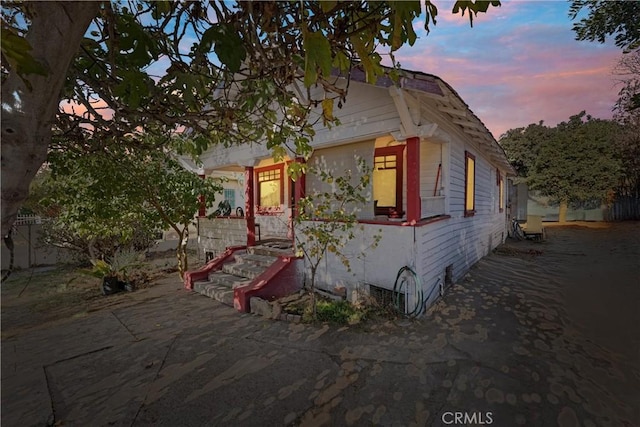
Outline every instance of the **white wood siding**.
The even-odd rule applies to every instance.
[[[422,140],[420,148],[420,197],[430,197],[439,195],[439,189],[444,186],[442,180],[442,170],[438,182],[438,192],[434,193],[438,172],[438,166],[441,162],[441,158],[444,157],[444,148],[442,144],[437,144],[430,142],[427,140]]]
[[[368,293],[368,285],[372,284],[387,289],[392,289],[398,272],[403,266],[415,267],[416,254],[415,227],[390,226],[371,224],[359,224],[356,233],[356,238],[348,242],[341,252],[346,255],[350,262],[351,271],[348,271],[339,258],[332,254],[327,254],[321,263],[317,271],[316,284],[319,288],[331,291],[336,287],[341,286],[346,287],[350,295],[355,290]],[[306,278],[309,285],[310,271],[308,262],[305,258]],[[381,239],[377,247],[372,247],[375,235],[380,235]],[[304,238],[299,233],[297,239]]]
[[[496,196],[497,192],[495,166],[489,163],[482,153],[470,145],[463,144],[460,140],[454,140],[451,147],[449,174],[451,183],[446,192],[449,198],[451,218],[418,228],[417,264],[425,287],[425,296],[440,281],[444,284],[444,273],[447,266],[452,265],[454,282],[460,280],[472,265],[505,240],[506,234],[506,218],[504,212],[498,212]],[[476,212],[474,216],[464,218],[465,150],[476,156],[475,169],[476,182],[475,189],[475,202]]]
[[[400,129],[400,118],[387,88],[376,87],[369,85],[352,83],[346,100],[341,109],[334,105],[334,115],[340,120],[340,125],[329,128],[325,127],[320,124],[316,126],[316,133],[312,145],[316,147],[355,139],[374,138]]]
[[[400,130],[400,120],[396,109],[387,89],[353,82],[349,89],[349,94],[341,109],[334,105],[334,115],[341,121],[339,126],[325,127],[321,119],[315,127],[316,134],[311,144],[314,148],[323,148],[366,139],[374,139],[379,136]],[[263,144],[254,143],[228,148],[218,146],[209,148],[200,158],[206,169],[218,168],[247,163],[257,159],[263,159],[269,157],[270,153]],[[321,111],[319,106],[317,112]],[[317,118],[318,113],[314,113]]]
[[[371,168],[373,164],[374,148],[374,141],[371,140],[362,142],[319,150],[316,151],[310,160],[309,164],[329,172],[334,176],[344,176],[346,170],[350,170],[352,174],[352,183],[356,185],[360,178],[358,171],[358,158],[364,159],[366,163]],[[334,185],[322,182],[319,178],[313,174],[309,173],[306,177],[306,191],[308,196],[316,192],[333,192]],[[363,195],[369,202],[364,206],[350,206],[349,209],[355,209],[359,210],[358,217],[362,219],[369,219],[373,218],[374,214],[371,185],[370,185]]]

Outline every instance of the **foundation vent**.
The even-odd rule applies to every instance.
[[[405,294],[403,293],[395,292],[391,290],[383,288],[373,285],[369,285],[369,291],[371,298],[375,301],[382,307],[394,308],[395,309],[402,313],[406,312]]]
[[[448,287],[453,284],[453,266],[452,264],[448,266],[447,266],[445,270],[445,287]]]

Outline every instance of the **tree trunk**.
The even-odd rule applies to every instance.
[[[188,268],[188,261],[187,248],[189,233],[187,224],[179,235],[179,243],[177,249],[178,271],[181,279],[184,279],[184,275]]]
[[[70,63],[75,56],[88,26],[99,10],[101,3],[90,1],[76,2],[28,2],[27,6],[32,14],[32,21],[26,38],[33,48],[31,52],[33,58],[42,63],[49,72],[46,76],[32,74],[26,76],[32,88],[27,87],[15,70],[11,70],[6,79],[2,84],[1,165],[2,170],[1,191],[1,228],[2,236],[6,236],[15,220],[19,209],[28,195],[30,183],[46,159],[52,133],[52,127],[59,104],[61,92]]]
[[[562,201],[560,202],[559,211],[559,222],[561,223],[565,223],[566,221],[567,213],[568,209],[568,205],[567,201]]]
[[[317,320],[317,304],[315,292],[315,283],[317,268],[318,265],[316,263],[316,267],[312,267],[311,275],[310,296],[310,301],[312,318],[314,321]]]

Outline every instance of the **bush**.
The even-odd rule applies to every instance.
[[[318,300],[316,308],[317,318],[318,321],[328,322],[340,324],[352,324],[359,323],[365,316],[366,312],[361,309],[358,309],[345,300]],[[305,312],[305,320],[311,320],[312,317],[310,309]]]

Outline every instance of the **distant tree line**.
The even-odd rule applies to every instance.
[[[622,207],[621,212],[611,219],[640,219],[640,1],[572,0],[569,13],[570,18],[575,21],[572,29],[577,40],[603,43],[610,37],[623,53],[613,72],[616,82],[620,87],[618,100],[613,108],[614,120],[595,119],[583,111],[554,127],[546,126],[543,121],[507,131],[499,141],[518,173],[518,180],[527,184],[529,189],[538,191],[560,205],[560,222],[565,220],[569,204],[594,203],[608,204],[610,211]]]
[[[637,122],[596,119],[588,115],[584,111],[553,127],[549,127],[542,121],[520,128],[508,130],[500,139],[501,144],[518,173],[518,180],[527,184],[529,189],[538,191],[560,205],[560,222],[565,221],[568,207],[572,204],[578,204],[586,202],[597,202],[611,206],[618,200],[631,199],[637,206],[640,202],[640,134]]]

